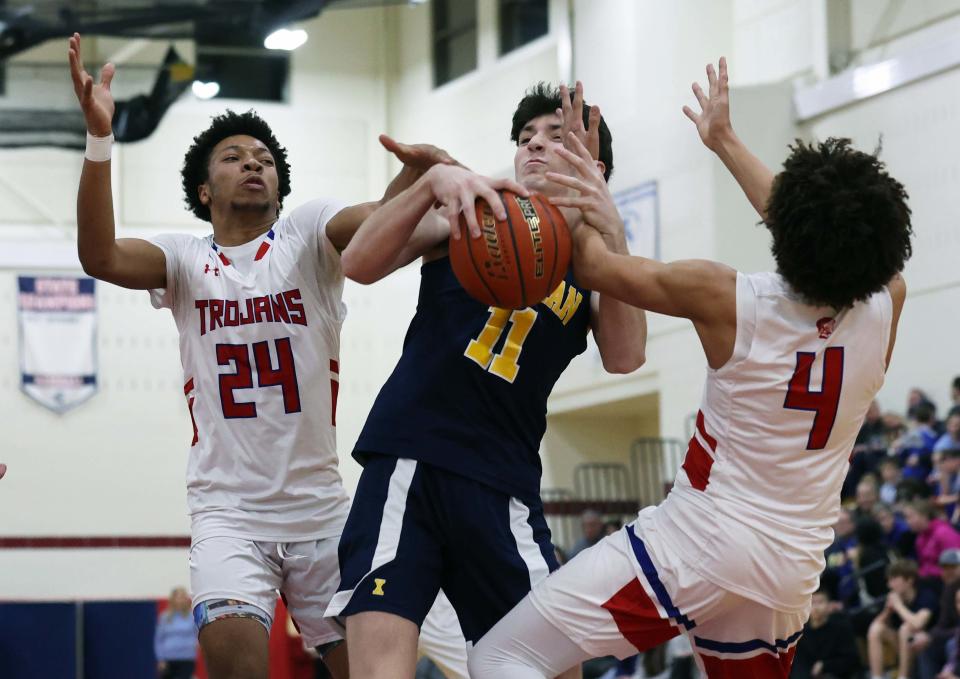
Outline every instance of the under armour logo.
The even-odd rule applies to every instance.
[[[383,586],[385,585],[386,579],[376,578],[374,580],[375,586],[373,590],[372,594],[376,596],[384,596]]]
[[[836,327],[836,322],[835,318],[825,317],[818,320],[816,323],[819,333],[819,338],[826,339],[833,333]]]
[[[211,269],[209,264],[205,264],[204,270],[204,274],[210,273]],[[215,276],[219,276],[219,268],[214,266],[213,271]]]

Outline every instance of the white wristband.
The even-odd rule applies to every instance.
[[[86,143],[86,147],[84,156],[88,160],[96,162],[102,162],[110,160],[112,147],[114,136],[112,133],[105,137],[97,137],[87,132]]]

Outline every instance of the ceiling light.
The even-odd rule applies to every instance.
[[[220,92],[220,85],[215,81],[205,82],[198,80],[194,80],[191,87],[193,93],[197,98],[206,100],[214,97]]]
[[[307,35],[306,30],[281,28],[268,35],[264,41],[264,45],[267,49],[292,51],[304,44],[307,40]]]

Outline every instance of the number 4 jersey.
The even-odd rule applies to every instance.
[[[218,247],[211,236],[165,235],[152,239],[166,254],[167,288],[151,291],[153,306],[171,308],[179,331],[185,395],[194,425],[187,472],[188,499],[194,543],[212,535],[281,542],[316,539],[339,535],[350,505],[337,469],[335,419],[339,372],[339,334],[345,311],[342,301],[343,277],[338,253],[325,235],[326,224],[341,208],[329,202],[313,201],[280,218],[266,234],[246,244],[229,248]]]
[[[672,490],[662,505],[641,511],[637,523],[643,534],[677,553],[685,563],[709,582],[780,611],[798,611],[806,609],[824,566],[823,552],[832,542],[842,486],[857,433],[873,399],[883,383],[892,316],[892,301],[886,289],[842,312],[804,304],[777,273],[737,276],[737,336],[733,356],[720,370],[708,370],[704,394],[694,433]]]

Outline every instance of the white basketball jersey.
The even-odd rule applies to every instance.
[[[341,208],[327,201],[313,201],[280,218],[265,236],[235,248],[219,248],[210,236],[164,235],[153,240],[166,254],[167,288],[151,291],[153,306],[171,308],[179,331],[185,394],[194,425],[187,469],[188,500],[194,542],[213,535],[282,542],[316,539],[340,534],[350,504],[337,469],[335,422],[339,374],[339,333],[346,310],[341,298],[344,282],[339,255],[325,234],[326,224]]]
[[[842,312],[805,305],[778,274],[765,273],[737,276],[737,336],[733,357],[720,370],[709,370],[695,432],[673,489],[661,506],[642,511],[637,521],[708,581],[781,611],[804,610],[824,568],[823,551],[831,544],[840,502],[840,492],[856,437],[869,406],[883,382],[892,315],[892,301],[886,289]]]

